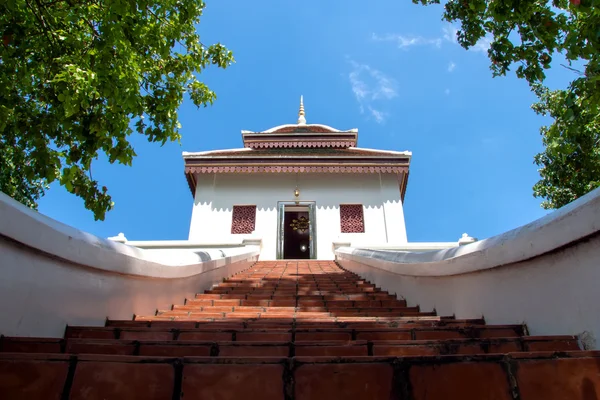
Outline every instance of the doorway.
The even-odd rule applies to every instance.
[[[301,203],[291,202],[279,202],[278,206],[278,228],[277,259],[312,259],[316,258],[315,235],[316,227],[314,202],[305,202]]]

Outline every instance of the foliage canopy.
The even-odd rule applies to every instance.
[[[526,79],[540,100],[531,107],[539,114],[548,115],[554,119],[552,125],[540,129],[545,150],[534,157],[534,161],[540,168],[541,179],[533,188],[534,196],[544,198],[543,208],[558,208],[581,196],[600,185],[600,0],[450,0],[445,3],[443,20],[461,25],[456,35],[458,42],[467,49],[486,37],[491,41],[488,52],[494,77],[504,75],[516,66],[515,72],[517,77]],[[553,65],[559,53],[570,64],[563,66],[572,70],[577,75],[565,90],[550,90],[544,87],[545,71]],[[412,0],[425,5],[441,3],[439,0]]]
[[[48,184],[57,180],[70,192],[82,198],[97,219],[104,219],[105,213],[114,206],[106,187],[102,187],[92,176],[92,161],[103,153],[111,163],[130,165],[136,154],[128,139],[133,132],[143,135],[151,142],[179,141],[180,137],[177,111],[185,96],[189,96],[196,106],[212,104],[216,96],[196,75],[211,64],[226,69],[233,61],[232,53],[219,43],[207,47],[201,43],[196,28],[206,4],[201,0],[5,0],[0,5],[0,155],[0,190],[29,206],[36,207]]]

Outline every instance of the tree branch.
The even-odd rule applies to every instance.
[[[567,66],[563,64],[559,64],[563,67],[576,73],[581,76],[583,76],[586,74],[581,71],[571,67]]]

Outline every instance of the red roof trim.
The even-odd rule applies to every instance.
[[[283,148],[304,147],[308,148],[313,147],[339,147],[344,148],[351,147],[355,147],[357,143],[357,133],[351,132],[338,132],[308,133],[304,132],[286,133],[242,133],[244,147],[248,148]]]
[[[291,126],[285,126],[273,131],[267,133],[336,133],[340,131],[333,129],[324,127],[324,126],[297,125],[296,125]]]
[[[295,173],[408,173],[408,167],[402,166],[203,166],[191,167],[185,167],[186,174],[201,173],[284,173],[288,172]]]
[[[325,147],[334,148],[345,148],[352,147],[356,145],[356,141],[349,140],[345,141],[281,141],[259,142],[249,142],[245,143],[245,148],[316,148],[327,148]]]

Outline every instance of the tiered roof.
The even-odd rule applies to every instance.
[[[185,172],[191,191],[195,192],[195,174],[206,173],[390,173],[398,175],[401,194],[404,199],[411,156],[411,152],[387,151],[357,148],[358,130],[354,129],[343,131],[322,124],[306,124],[302,97],[301,102],[298,123],[278,126],[262,132],[241,131],[244,148],[238,149],[209,151],[192,153],[184,152]]]

